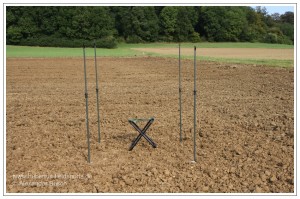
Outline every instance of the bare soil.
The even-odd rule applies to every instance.
[[[248,59],[261,59],[284,60],[293,60],[294,58],[294,49],[272,49],[252,48],[200,48],[196,51],[198,56],[203,56],[221,58],[226,58],[241,59],[239,58]],[[174,48],[134,48],[132,49],[144,52],[150,52],[162,54],[167,55],[178,55],[178,49]],[[182,55],[191,56],[193,55],[193,48],[181,48],[181,53]]]
[[[83,193],[87,192],[126,193],[168,193],[237,192],[241,193],[262,192],[294,192],[294,69],[246,65],[221,64],[197,61],[197,162],[192,164],[193,156],[193,62],[189,60],[182,60],[183,142],[179,143],[178,59],[143,57],[140,58],[98,58],[99,70],[101,129],[101,143],[97,143],[97,120],[94,63],[92,58],[88,58],[89,120],[91,139],[91,164],[87,163],[87,142],[86,135],[83,60],[79,58],[43,59],[7,59],[6,80],[6,191],[10,193],[21,192],[31,193],[70,192]],[[131,142],[138,134],[128,123],[129,118],[155,116],[155,121],[146,133],[159,145],[155,150],[143,137],[132,151],[128,151]]]

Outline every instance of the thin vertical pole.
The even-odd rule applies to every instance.
[[[97,64],[96,48],[96,43],[94,40],[94,55],[95,65],[96,81],[96,92],[97,104],[97,108],[98,124],[98,141],[100,144],[100,120],[99,105],[99,95],[98,80]]]
[[[194,46],[194,160],[196,163],[196,46]]]
[[[182,93],[181,84],[181,47],[179,42],[179,104],[180,120],[180,124],[179,122],[180,128],[180,142],[182,142],[182,108],[181,97]]]
[[[88,106],[88,94],[87,85],[86,68],[86,62],[85,49],[85,45],[83,45],[83,49],[84,63],[84,71],[85,87],[85,91],[86,107],[86,122],[87,136],[88,152],[88,163],[90,163],[90,140],[89,127]]]

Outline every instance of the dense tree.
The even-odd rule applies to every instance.
[[[152,42],[159,41],[178,42],[188,41],[197,42],[201,39],[211,41],[236,41],[259,42],[280,43],[293,44],[294,38],[294,12],[287,12],[282,15],[277,13],[269,15],[264,7],[256,7],[255,9],[245,6],[235,6],[231,7],[217,6],[212,7],[178,6],[113,6],[109,7],[101,6],[76,7],[68,6],[8,6],[6,9],[6,38],[7,44],[16,45],[62,46],[76,47],[86,43],[91,45],[90,41],[96,39],[98,46],[107,47],[116,47],[116,40],[128,42]]]
[[[266,26],[263,21],[260,14],[256,12],[251,8],[246,6],[245,11],[247,21],[240,36],[240,40],[242,41],[246,41],[253,42],[262,41],[266,33]]]
[[[280,29],[282,32],[284,37],[285,35],[289,41],[290,39],[292,45],[292,42],[294,42],[294,25],[287,23],[283,23],[281,24],[280,25]],[[282,42],[285,43],[287,42]]]
[[[194,26],[196,25],[197,21],[197,17],[195,9],[192,7],[187,7],[183,6],[185,7],[178,7],[177,20],[175,32],[177,41],[188,41],[195,36]]]
[[[132,31],[133,36],[138,37],[140,41],[144,41],[153,42],[157,40],[158,36],[159,27],[158,24],[158,19],[155,13],[155,11],[154,7],[133,7],[132,10],[132,22],[131,20],[132,25],[133,33]]]
[[[266,7],[256,6],[256,12],[260,15],[264,17],[268,16],[267,15],[267,12]]]
[[[209,41],[239,41],[240,36],[244,28],[247,23],[246,13],[239,7],[203,7],[203,11],[201,13],[201,19],[206,36]]]
[[[167,41],[173,41],[174,34],[175,34],[177,19],[178,10],[177,7],[165,7],[161,10],[160,15],[160,26],[161,31],[160,33],[164,36],[164,40]]]
[[[111,17],[108,7],[90,7],[88,16],[90,23],[89,33],[88,34],[90,35],[90,39],[100,38],[105,37],[116,35],[117,32],[116,31],[114,27],[115,23],[114,18]]]
[[[20,27],[14,26],[9,26],[7,29],[7,37],[8,43],[13,44],[19,44],[23,37],[22,33],[22,29]]]
[[[274,22],[279,22],[280,20],[280,16],[282,16],[278,13],[273,13],[275,14],[271,14],[270,16]]]
[[[293,26],[294,22],[294,13],[292,12],[286,12],[286,13],[280,16],[281,22],[286,23],[292,24]]]
[[[112,7],[112,12],[116,13],[115,14],[115,26],[118,33],[120,37],[123,37],[126,41],[131,36],[133,31],[132,28],[132,18],[131,9],[133,9],[129,6],[125,6],[127,7]]]
[[[58,29],[59,21],[57,18],[56,12],[57,14],[58,12],[58,7],[37,7],[36,9],[35,7],[36,14],[36,18],[35,19],[39,28],[39,33],[47,35],[50,35],[55,34]]]

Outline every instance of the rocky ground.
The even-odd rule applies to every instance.
[[[23,192],[37,193],[66,192],[145,193],[225,193],[236,192],[241,193],[264,192],[287,193],[294,192],[294,69],[246,65],[221,64],[201,61],[197,61],[197,131],[196,135],[197,151],[197,162],[192,164],[193,156],[193,62],[189,60],[182,61],[183,132],[183,142],[179,143],[178,59],[140,57],[138,58],[98,58],[99,73],[101,126],[101,142],[98,144],[95,80],[93,58],[88,58],[88,75],[90,130],[91,136],[91,164],[87,163],[87,152],[83,66],[83,60],[79,58],[39,59],[7,59],[6,80],[6,191],[10,193]],[[130,143],[138,134],[128,123],[129,118],[154,116],[155,120],[147,133],[159,146],[154,150],[143,137],[132,151],[128,151]]]

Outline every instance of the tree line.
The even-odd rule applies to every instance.
[[[246,6],[165,6],[89,6],[85,7],[57,6],[10,6],[6,8],[6,44],[13,45],[44,46],[65,47],[79,47],[85,42],[96,40],[99,47],[114,48],[118,42],[136,43],[145,42],[198,42],[202,41],[217,42],[257,42],[272,43],[293,44],[294,40],[294,12],[288,12],[281,15],[277,13],[269,15],[264,7],[259,7],[253,8]]]

